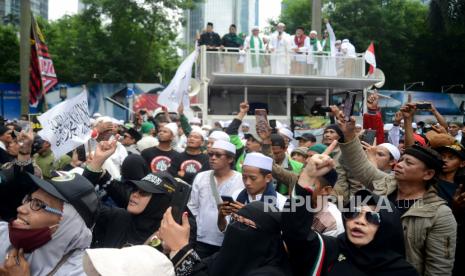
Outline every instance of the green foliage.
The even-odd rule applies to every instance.
[[[16,29],[10,25],[0,25],[0,82],[19,82],[19,42]]]
[[[155,82],[159,79],[155,76],[158,72],[162,73],[164,79],[169,79],[175,71],[180,60],[177,53],[178,45],[176,41],[178,34],[176,30],[181,18],[175,19],[174,12],[168,12],[169,9],[173,10],[192,7],[195,1],[189,0],[147,0],[143,2],[130,0],[87,0],[83,3],[88,4],[88,9],[81,14],[72,16],[66,16],[54,22],[39,22],[45,35],[59,80],[63,82]]]
[[[423,4],[418,0],[324,0],[324,5],[331,3],[334,8],[325,10],[325,17],[329,18],[338,39],[348,38],[354,45],[358,52],[364,52],[372,40],[374,42],[378,67],[384,71],[386,76],[386,84],[383,89],[402,89],[404,83],[414,81],[425,81],[425,89],[439,90],[441,85],[451,83],[463,83],[464,68],[461,64],[465,58],[463,47],[465,40],[465,0],[432,0],[430,6]],[[289,32],[293,32],[298,25],[304,25],[308,31],[311,23],[311,0],[284,0],[285,8],[282,12],[280,20],[287,24]]]

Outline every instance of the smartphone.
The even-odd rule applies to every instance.
[[[178,178],[176,178],[177,182],[177,188],[175,192],[171,201],[172,213],[172,215],[175,220],[178,224],[182,224],[182,215],[186,210],[187,204],[189,200],[191,191],[191,185]]]
[[[268,130],[268,126],[267,111],[264,109],[255,109],[255,116],[256,120],[257,132],[260,131],[266,131]]]
[[[416,109],[419,110],[431,110],[432,106],[431,107],[431,103],[416,103]]]
[[[229,203],[234,202],[233,198],[230,196],[223,196],[222,194],[221,198],[223,202],[227,202]]]
[[[276,127],[276,120],[269,120],[269,126],[273,129],[277,128]]]
[[[361,138],[361,141],[363,141],[369,144],[369,145],[373,145],[376,137],[376,130],[368,129],[366,130],[365,130]]]
[[[76,150],[78,158],[78,160],[82,162],[86,162],[87,159],[86,156],[85,146],[83,145],[82,145],[78,147],[77,146]]]
[[[17,123],[19,127],[20,127],[22,132],[28,133],[32,127],[31,122],[22,120],[19,120]]]
[[[345,121],[349,122],[351,117],[353,114],[353,112],[355,104],[356,97],[356,93],[353,93],[349,92],[349,94],[348,92],[344,101],[343,112]]]

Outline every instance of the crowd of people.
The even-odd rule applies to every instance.
[[[463,275],[465,199],[464,179],[465,153],[462,124],[455,122],[448,123],[432,105],[430,110],[438,124],[414,123],[416,104],[410,102],[402,106],[392,122],[382,122],[376,91],[367,100],[368,111],[363,115],[363,125],[357,125],[354,118],[348,118],[334,105],[329,113],[336,123],[325,127],[321,141],[309,132],[298,137],[283,123],[277,128],[261,127],[255,132],[245,120],[249,110],[248,102],[241,103],[236,116],[230,121],[207,125],[198,118],[187,119],[181,104],[177,112],[141,110],[134,120],[125,124],[110,117],[94,114],[92,137],[89,142],[62,156],[54,156],[50,143],[27,127],[27,116],[18,122],[4,120],[0,126],[0,236],[0,275],[222,275]],[[363,138],[368,131],[375,131],[375,142],[368,142]]]
[[[206,29],[198,37],[197,42],[199,46],[205,46],[208,51],[224,51],[223,55],[213,55],[208,58],[210,59],[223,57],[220,63],[223,67],[218,69],[228,72],[266,73],[279,74],[310,75],[343,76],[351,76],[357,69],[354,60],[357,56],[354,45],[348,39],[338,40],[328,20],[324,20],[326,27],[321,37],[314,29],[306,34],[304,27],[297,27],[294,36],[286,32],[284,23],[277,24],[275,32],[268,36],[261,34],[259,27],[255,26],[251,29],[251,34],[237,33],[236,25],[230,24],[229,32],[222,37],[214,31],[212,22],[207,23]]]

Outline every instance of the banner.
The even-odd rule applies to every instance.
[[[186,58],[178,68],[174,77],[169,84],[161,93],[158,98],[158,104],[162,105],[167,107],[169,111],[176,111],[182,100],[185,110],[190,110],[189,85],[192,74],[192,68],[197,58],[198,54],[198,50],[196,49]]]
[[[31,15],[31,51],[30,70],[29,91],[30,89],[29,98],[29,102],[32,107],[37,107],[42,97],[58,82],[52,60],[49,54],[45,39],[33,15]]]
[[[86,142],[90,138],[91,130],[90,116],[88,110],[87,91],[84,90],[81,94],[69,100],[67,100],[55,106],[37,118],[43,129],[37,133],[45,140],[50,142],[55,159],[59,159],[60,157]]]

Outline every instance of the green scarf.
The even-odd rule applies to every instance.
[[[251,56],[252,60],[252,67],[257,67],[262,65],[264,60],[264,59],[263,55],[255,56],[257,55],[253,55]],[[256,52],[255,47],[254,36],[251,36],[250,41],[250,43],[251,53],[255,54]],[[263,53],[263,42],[258,36],[257,38],[259,42],[259,53]]]
[[[327,38],[323,40],[322,41],[322,47],[324,52],[329,52],[331,51],[330,40],[331,39]]]
[[[319,39],[313,38],[314,39],[310,38],[310,44],[312,45],[314,53],[315,52],[319,51],[318,50],[317,44],[318,40]]]

